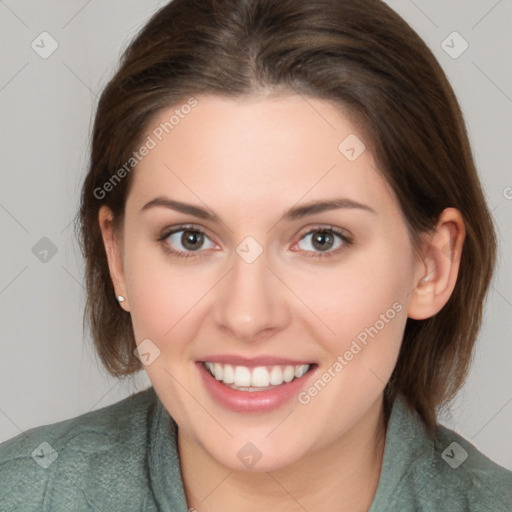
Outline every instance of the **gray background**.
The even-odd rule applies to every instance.
[[[131,0],[48,1],[0,0],[0,143],[1,173],[0,202],[1,250],[0,279],[0,442],[30,428],[66,419],[112,403],[150,384],[144,372],[122,382],[106,375],[82,331],[82,313],[84,304],[83,263],[70,223],[78,206],[79,191],[88,159],[89,135],[97,95],[114,71],[123,48],[152,13],[166,2]],[[493,460],[512,470],[512,320],[512,241],[510,222],[512,207],[512,150],[512,37],[512,0],[389,0],[389,4],[400,13],[432,48],[451,81],[464,111],[482,181],[499,230],[500,251],[498,272],[489,295],[484,323],[469,380],[442,422],[465,437]],[[38,52],[49,51],[51,42],[44,30],[59,44],[55,52],[43,59],[30,45],[39,44]],[[470,46],[459,56],[465,42],[452,32],[457,31]]]

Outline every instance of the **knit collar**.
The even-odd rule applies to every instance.
[[[397,395],[393,404],[387,428],[383,461],[377,490],[369,512],[388,510],[389,505],[396,499],[405,480],[404,476],[409,472],[417,470],[416,463],[428,464],[434,453],[434,442],[428,435],[422,420],[416,412],[409,409],[402,395]],[[180,467],[177,443],[177,425],[161,402],[152,387],[155,398],[155,405],[149,431],[149,470],[150,486],[156,502],[162,512],[188,512]]]
[[[160,512],[188,512],[181,472],[181,467],[177,445],[177,438],[178,428],[176,423],[165,408],[152,386],[155,397],[155,405],[149,431],[149,470],[150,486],[156,503]]]
[[[398,394],[394,400],[390,417],[387,428],[384,454],[378,486],[371,506],[368,512],[377,512],[385,510],[392,510],[391,505],[400,500],[401,491],[408,481],[407,476],[410,472],[416,474],[421,473],[421,469],[429,465],[434,455],[434,440],[429,436],[424,423],[417,412],[410,409],[407,404],[403,395]]]

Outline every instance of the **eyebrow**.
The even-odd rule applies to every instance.
[[[376,215],[376,211],[367,205],[345,198],[336,198],[327,200],[314,201],[298,207],[291,208],[282,216],[281,220],[290,221],[300,219],[310,215],[330,210],[346,208],[347,209],[356,209],[370,212]],[[203,219],[219,222],[220,218],[216,215],[201,207],[160,196],[150,201],[141,208],[141,212],[156,207],[163,207],[194,216]]]

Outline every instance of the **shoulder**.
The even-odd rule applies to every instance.
[[[433,432],[429,432],[417,411],[408,406],[403,396],[399,395],[394,402],[387,430],[386,443],[380,481],[371,512],[381,512],[389,510],[415,510],[423,512],[512,512],[512,472],[500,466],[484,455],[471,443],[456,432],[438,424]]]
[[[466,502],[464,510],[475,512],[481,512],[491,510],[498,512],[512,512],[512,472],[495,463],[481,452],[471,443],[459,434],[441,425],[437,426],[434,444],[434,453],[430,463],[430,473],[434,475],[438,486],[438,498],[440,503],[453,501]]]
[[[2,510],[55,510],[52,501],[64,510],[95,510],[92,498],[88,498],[88,490],[93,488],[96,496],[114,494],[118,497],[123,495],[114,491],[121,485],[126,489],[124,495],[128,497],[143,484],[143,472],[150,418],[156,402],[153,387],[108,406],[64,421],[31,429],[0,444],[0,495],[2,499]],[[89,503],[86,508],[79,508],[78,503]]]

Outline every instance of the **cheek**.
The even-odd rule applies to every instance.
[[[146,339],[150,339],[158,348],[162,357],[158,359],[158,363],[149,365],[145,368],[152,380],[169,377],[164,369],[170,370],[185,383],[189,377],[186,373],[186,368],[192,358],[193,343],[205,322],[205,310],[212,291],[219,277],[211,266],[177,261],[166,254],[160,248],[147,244],[134,244],[126,247],[125,267],[127,288],[130,301],[131,320],[137,344]]]
[[[322,334],[322,343],[332,359],[349,351],[348,357],[358,354],[357,360],[363,359],[359,356],[365,353],[365,359],[370,358],[382,361],[395,358],[399,350],[406,319],[407,304],[413,267],[412,253],[406,243],[402,241],[403,251],[396,251],[391,248],[398,246],[381,241],[365,251],[361,251],[350,260],[337,267],[325,268],[319,273],[306,279],[302,276],[302,283],[297,279],[296,288],[319,319],[317,323]]]
[[[137,342],[147,338],[153,339],[157,342],[171,335],[173,328],[187,312],[197,299],[197,292],[186,279],[185,274],[177,265],[172,265],[167,256],[158,248],[141,244],[133,244],[126,247],[125,271],[127,287],[130,303],[131,317]]]

